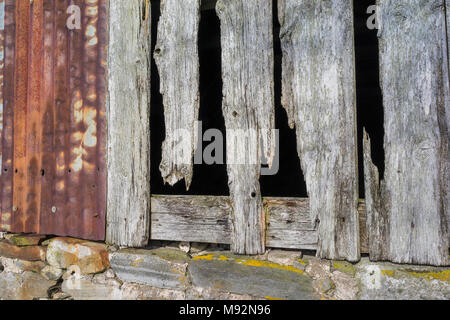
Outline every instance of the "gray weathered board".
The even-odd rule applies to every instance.
[[[160,89],[163,99],[166,135],[162,147],[162,157],[160,169],[164,182],[173,185],[184,178],[187,190],[189,189],[193,174],[193,157],[197,143],[197,122],[200,103],[199,84],[200,76],[199,71],[198,34],[200,18],[200,0],[161,0],[161,14],[158,25],[158,33],[154,56],[160,78]]]
[[[150,41],[151,34],[150,29],[150,4],[149,0],[127,1],[114,1],[109,1],[109,17],[108,80],[108,104],[107,108],[108,126],[108,154],[107,158],[108,172],[108,205],[106,241],[118,245],[139,247],[147,244],[149,235],[150,213]]]
[[[232,238],[231,233],[231,221],[232,207],[229,197],[207,196],[177,196],[153,195],[151,201],[152,212],[151,219],[151,240],[183,241],[230,244]],[[264,198],[263,202],[266,219],[266,236],[265,243],[267,247],[313,250],[317,249],[317,241],[318,233],[315,223],[311,220],[309,210],[309,200],[298,198]],[[368,252],[367,234],[365,227],[365,204],[361,201],[358,208],[358,212],[361,229],[361,252]]]
[[[448,54],[446,29],[445,0],[381,0],[379,4],[379,14],[381,25],[379,32],[380,44],[380,73],[384,107],[385,151],[385,172],[380,182],[377,169],[370,161],[370,140],[365,136],[365,172],[367,208],[367,226],[369,233],[370,255],[373,260],[388,260],[399,263],[441,265],[449,265],[449,239],[448,228],[449,208],[449,135],[448,131],[450,108]]]
[[[262,155],[271,162],[274,156],[275,144],[275,138],[270,130],[274,128],[274,85],[273,81],[274,67],[273,44],[272,1],[248,0],[217,0],[216,11],[220,20],[221,30],[222,59],[223,96],[222,107],[227,133],[227,163],[228,181],[233,209],[232,224],[231,248],[233,252],[243,254],[259,254],[265,252],[264,229],[264,215],[259,182]]]
[[[283,54],[282,73],[282,105],[286,109],[291,127],[296,127],[298,151],[307,186],[311,209],[311,219],[318,224],[318,256],[322,258],[337,259],[345,259],[349,261],[358,261],[360,257],[359,228],[357,209],[358,201],[358,188],[355,80],[353,21],[353,0],[332,0],[322,1],[300,0],[278,0],[279,21],[281,25],[280,36]]]

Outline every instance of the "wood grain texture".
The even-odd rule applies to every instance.
[[[158,25],[158,36],[154,56],[160,77],[160,91],[163,97],[166,136],[162,146],[162,158],[160,169],[164,182],[173,185],[185,178],[186,188],[189,189],[193,174],[193,157],[197,143],[197,128],[196,123],[200,106],[199,77],[198,33],[200,18],[200,0],[161,0],[161,15]]]
[[[296,127],[298,151],[310,199],[311,217],[318,225],[318,257],[332,259],[343,259],[356,262],[360,259],[359,228],[357,208],[358,200],[358,185],[356,129],[355,77],[353,27],[353,2],[349,0],[328,0],[320,1],[298,0],[279,0],[278,5],[279,20],[281,25],[280,35],[283,54],[282,73],[282,105],[286,109],[291,127]]]
[[[448,225],[449,195],[448,184],[449,178],[449,146],[448,131],[450,106],[447,58],[447,45],[444,8],[445,4],[443,0],[422,1],[416,0],[384,0],[379,2],[382,25],[379,35],[380,39],[380,68],[385,120],[385,173],[382,181],[378,183],[378,177],[370,172],[366,173],[366,189],[370,193],[365,197],[370,197],[371,190],[380,195],[381,203],[367,202],[369,215],[383,216],[386,221],[386,231],[380,230],[386,234],[379,238],[380,243],[371,244],[372,259],[376,260],[384,258],[397,263],[440,265],[449,265],[448,253],[449,245]],[[380,221],[368,220],[368,228],[379,229]],[[376,171],[369,163],[369,171]]]
[[[228,181],[233,208],[232,225],[232,241],[231,248],[233,252],[241,254],[259,254],[264,252],[264,215],[259,182],[262,153],[270,162],[274,155],[274,139],[270,130],[274,128],[273,47],[272,14],[272,1],[246,0],[218,0],[216,6],[216,11],[220,20],[221,30],[222,59],[223,97],[222,107],[227,133],[227,163]]]
[[[107,242],[124,246],[139,247],[147,244],[149,235],[150,213],[150,39],[150,2],[146,0],[136,1],[109,1],[110,6],[108,66],[108,86],[109,94],[107,115],[108,119],[108,202],[107,227]]]
[[[230,244],[231,240],[231,229],[232,205],[229,197],[199,196],[175,196],[153,195],[151,201],[152,212],[151,219],[151,240],[183,241]],[[265,243],[267,247],[312,250],[316,250],[318,233],[316,226],[310,217],[309,200],[298,198],[264,198],[263,202],[266,215],[266,236]],[[361,252],[367,252],[367,234],[365,230],[365,207],[362,201],[358,209],[362,227],[361,232]]]

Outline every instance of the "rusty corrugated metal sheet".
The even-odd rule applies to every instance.
[[[106,194],[106,119],[105,115],[106,83],[107,13],[107,0],[37,0],[31,1],[0,0],[5,2],[5,28],[2,39],[5,49],[5,59],[4,68],[0,70],[4,74],[2,94],[3,100],[3,125],[1,145],[3,168],[1,178],[2,190],[0,194],[2,206],[1,215],[2,223],[0,229],[15,232],[65,235],[94,240],[103,240],[105,232]],[[68,17],[67,10],[69,5],[76,5],[81,11],[81,29],[70,30],[67,26]]]

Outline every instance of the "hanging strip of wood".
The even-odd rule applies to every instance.
[[[160,91],[163,97],[166,134],[162,147],[162,158],[160,169],[164,182],[173,185],[184,178],[188,190],[191,183],[193,174],[193,157],[197,143],[197,122],[200,103],[199,86],[199,77],[198,33],[200,18],[200,0],[161,0],[161,15],[158,25],[158,37],[154,55],[160,78]]]
[[[119,245],[137,247],[144,246],[148,242],[150,211],[150,59],[150,25],[151,21],[149,0],[137,1],[110,1],[109,16],[108,84],[109,88],[108,125],[108,193],[107,242]]]
[[[318,246],[317,255],[322,258],[356,261],[360,259],[359,231],[357,207],[358,199],[358,185],[356,129],[355,75],[353,29],[353,0],[331,0],[321,1],[299,0],[279,0],[278,14],[281,26],[280,34],[283,56],[282,103],[288,114],[290,127],[296,126],[298,151],[307,186],[310,202],[312,219],[318,224]]]
[[[385,141],[385,171],[383,180],[379,182],[377,176],[368,171],[375,171],[370,160],[370,147],[365,148],[365,165],[373,168],[366,171],[366,195],[368,199],[374,194],[379,200],[367,202],[368,230],[379,233],[369,244],[372,260],[388,260],[398,263],[442,265],[448,265],[449,236],[448,232],[449,190],[449,141],[448,131],[450,107],[446,28],[443,0],[422,1],[418,0],[384,0],[379,2],[379,14],[381,19],[380,42],[380,62],[381,84],[383,93]],[[381,226],[380,215],[386,226]]]
[[[273,50],[272,13],[272,1],[248,0],[219,0],[216,5],[216,10],[220,20],[221,28],[223,90],[223,101],[222,105],[227,134],[227,161],[228,181],[233,209],[232,222],[232,235],[231,248],[233,252],[241,254],[259,254],[265,252],[264,235],[265,223],[259,182],[262,153],[271,164],[275,149],[274,145],[275,141],[271,131],[274,127]]]

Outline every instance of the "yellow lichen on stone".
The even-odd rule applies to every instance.
[[[423,278],[429,280],[437,280],[446,282],[450,282],[450,270],[444,270],[446,271],[436,272],[417,272],[409,271],[408,273],[413,276],[419,278]]]
[[[258,260],[242,258],[236,258],[236,259],[224,256],[225,255],[211,254],[207,255],[197,256],[192,259],[195,260],[203,260],[210,261],[214,260],[219,261],[230,261],[235,262],[242,265],[254,267],[260,267],[271,268],[298,273],[303,275],[304,271],[291,266],[285,266],[270,262],[262,260]]]
[[[299,273],[299,274],[303,274],[305,272],[301,270],[291,266],[284,266],[266,261],[256,260],[248,259],[250,260],[242,259],[237,259],[236,262],[243,265],[257,267],[261,267],[272,268],[282,270]]]
[[[392,270],[382,270],[381,272],[382,274],[390,277],[394,277],[395,272]]]
[[[265,298],[266,300],[277,301],[282,301],[287,299],[275,298],[268,296],[266,296]]]
[[[207,255],[197,256],[192,259],[193,260],[206,260],[210,261],[213,260],[214,256],[214,254],[209,254]]]

